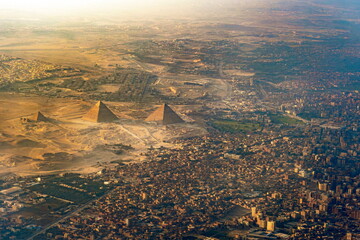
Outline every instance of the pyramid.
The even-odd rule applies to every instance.
[[[44,115],[39,111],[33,115],[30,119],[30,120],[35,121],[49,121],[49,119],[44,116]]]
[[[100,101],[98,101],[83,117],[84,120],[95,122],[111,122],[117,120],[118,120],[117,116],[103,103]]]
[[[159,122],[165,125],[169,124],[180,123],[184,122],[167,104],[163,104],[163,105],[153,112],[149,117],[144,120],[146,121],[150,121]]]

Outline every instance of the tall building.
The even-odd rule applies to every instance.
[[[130,218],[126,218],[125,220],[125,224],[127,227],[131,227],[132,223],[131,225],[131,219]]]
[[[253,86],[254,84],[253,78],[250,78],[249,81],[249,86]]]
[[[275,228],[276,222],[274,221],[267,221],[267,228],[266,226],[267,231],[273,232],[274,230],[275,232]]]
[[[328,191],[328,184],[326,183],[318,183],[318,189],[321,191]]]
[[[252,217],[256,218],[257,216],[257,208],[255,207],[251,207],[251,211]]]
[[[267,221],[264,219],[262,219],[258,218],[257,223],[260,228],[262,228],[266,229],[267,227]]]

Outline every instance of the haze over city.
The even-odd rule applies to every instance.
[[[13,1],[0,2],[0,239],[42,240],[63,239],[69,240],[88,239],[192,239],[325,239],[360,240],[360,91],[360,3],[356,0],[204,0],[194,1],[136,0],[132,1],[98,0]]]

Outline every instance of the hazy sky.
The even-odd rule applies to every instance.
[[[160,2],[160,0],[12,0],[6,1],[2,0],[0,4],[1,8],[9,8],[21,10],[32,10],[39,9],[56,10],[75,9],[92,7],[96,7],[114,5],[126,7],[133,6],[139,4],[147,4],[151,3]]]
[[[125,0],[12,0],[6,1],[2,0],[0,4],[0,8],[5,9],[11,9],[24,11],[45,12],[51,12],[62,13],[92,9],[101,8],[101,9],[113,7],[120,7],[127,8],[134,7],[137,5],[141,5],[148,4],[151,2],[160,2],[155,0],[131,0],[133,1]]]
[[[35,13],[39,13],[58,14],[62,15],[66,14],[83,13],[96,12],[101,13],[122,11],[130,13],[131,12],[145,12],[143,11],[152,12],[150,11],[159,12],[164,12],[168,11],[171,12],[184,11],[184,9],[196,9],[201,11],[202,8],[209,8],[211,7],[215,9],[226,5],[228,6],[234,4],[238,6],[244,5],[245,6],[255,2],[266,2],[277,1],[275,0],[196,0],[0,0],[0,9],[10,9],[30,12]]]
[[[311,2],[338,4],[340,6],[346,6],[350,4],[359,8],[359,0],[0,0],[0,10],[3,14],[0,17],[5,14],[7,9],[18,10],[22,12],[26,12],[36,18],[36,14],[59,15],[98,16],[100,15],[109,16],[119,16],[123,15],[139,17],[145,15],[159,16],[164,15],[170,16],[189,15],[196,14],[198,15],[212,13],[219,13],[223,9],[229,10],[241,14],[241,11],[251,7],[261,7],[265,5],[269,5],[275,7],[277,3],[285,4],[297,2],[303,3],[308,1]]]

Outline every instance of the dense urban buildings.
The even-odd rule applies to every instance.
[[[356,1],[324,0],[290,1],[274,0],[255,4],[224,0],[220,5],[210,0],[197,11],[195,3],[179,17],[149,19],[141,18],[119,19],[119,14],[79,18],[34,16],[8,17],[8,10],[0,21],[0,239],[65,239],[69,240],[122,239],[310,239],[328,239],[351,240],[360,239],[360,114],[359,5]]]

